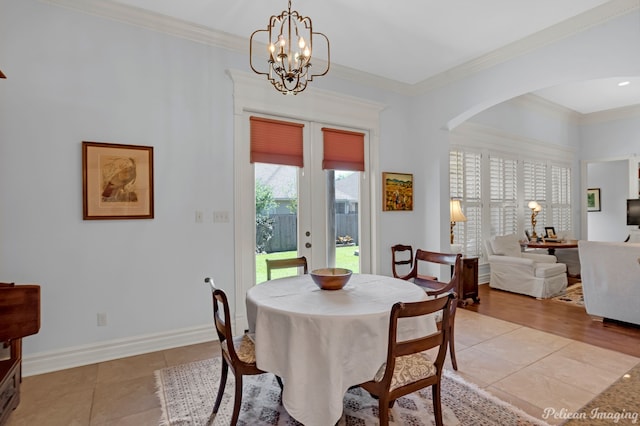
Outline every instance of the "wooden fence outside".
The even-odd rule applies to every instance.
[[[296,250],[297,232],[297,216],[292,214],[275,214],[270,216],[274,221],[273,237],[266,243],[266,249],[267,253]],[[336,214],[336,227],[337,233],[336,237],[348,235],[352,237],[355,245],[359,245],[358,230],[358,214]]]

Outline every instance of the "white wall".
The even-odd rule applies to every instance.
[[[587,212],[588,234],[588,239],[594,241],[624,241],[629,234],[626,225],[626,200],[628,196],[628,161],[624,160],[612,161],[590,163],[587,168],[587,176],[588,188],[600,188],[600,201],[601,211]]]
[[[246,54],[235,53],[33,0],[0,0],[0,56],[7,79],[0,82],[0,280],[42,284],[42,327],[39,334],[24,339],[25,374],[56,366],[45,361],[58,356],[62,369],[75,353],[86,351],[87,359],[72,360],[79,363],[114,357],[113,346],[131,347],[138,351],[212,337],[210,295],[202,280],[209,275],[233,295],[233,222],[215,225],[211,219],[213,210],[228,211],[233,219],[233,93],[227,69],[248,70]],[[382,273],[390,274],[390,245],[405,241],[429,250],[448,246],[448,130],[487,108],[529,91],[567,81],[640,73],[638,13],[633,13],[579,34],[422,94],[410,98],[330,75],[313,81],[314,86],[383,103],[388,107],[381,113],[379,170],[414,173],[416,192],[413,212],[381,214],[377,229]],[[83,140],[155,146],[155,220],[82,221],[81,144]],[[107,312],[108,326],[96,327],[96,313]],[[205,211],[205,224],[195,224],[194,211]],[[572,135],[551,142],[571,145]],[[149,347],[135,347],[135,342],[145,340]]]

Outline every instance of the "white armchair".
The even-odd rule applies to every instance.
[[[490,268],[490,287],[540,298],[549,298],[564,292],[567,286],[566,264],[558,263],[555,256],[544,254],[522,252],[517,236],[515,235],[499,236],[485,241],[485,247]]]

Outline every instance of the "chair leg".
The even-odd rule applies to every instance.
[[[228,374],[228,370],[229,368],[226,360],[223,356],[222,360],[221,375],[219,387],[212,414],[216,414],[217,413],[222,400]]]
[[[235,391],[234,404],[233,412],[230,426],[236,426],[239,416],[242,400],[243,383],[242,378],[240,374],[235,377],[236,381]]]
[[[455,349],[454,328],[454,322],[451,322],[450,329],[449,342],[449,346],[450,354],[452,365],[454,370],[458,371],[456,356]]]
[[[450,312],[449,342],[449,347],[451,360],[453,369],[457,371],[458,370],[455,349],[455,340],[454,336],[455,336],[454,330],[455,326],[455,305]]]
[[[385,395],[379,398],[379,426],[388,426],[389,422],[389,404],[388,395]]]
[[[432,395],[434,415],[436,423],[436,426],[443,426],[442,411],[441,402],[440,385],[440,381],[432,386]]]

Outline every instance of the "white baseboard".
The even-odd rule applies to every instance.
[[[73,347],[60,350],[33,354],[23,357],[22,366],[23,377],[46,373],[136,355],[200,343],[217,340],[214,329],[210,324],[186,329],[174,330],[167,332],[101,342],[94,344]]]

